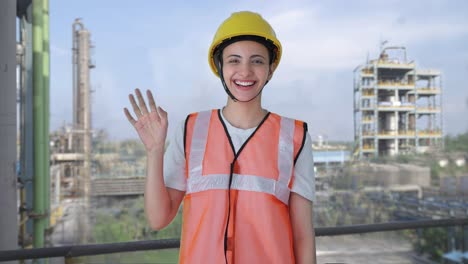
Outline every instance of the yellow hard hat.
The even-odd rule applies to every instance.
[[[210,47],[208,57],[210,66],[214,74],[219,77],[218,69],[217,69],[214,56],[217,49],[223,42],[236,37],[245,36],[252,36],[264,38],[265,42],[271,42],[272,46],[274,46],[274,55],[275,53],[273,64],[279,64],[280,58],[281,60],[282,49],[280,41],[276,37],[276,35],[271,25],[258,14],[250,11],[242,11],[240,12],[235,12],[220,25],[214,37]]]

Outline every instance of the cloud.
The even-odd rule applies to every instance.
[[[364,63],[368,55],[372,59],[377,57],[380,41],[389,40],[389,45],[404,45],[408,48],[419,49],[429,46],[436,41],[460,41],[460,38],[468,35],[468,26],[455,16],[441,16],[428,18],[421,15],[406,17],[391,9],[383,12],[352,16],[332,16],[313,7],[290,10],[286,10],[274,16],[270,20],[277,32],[284,49],[282,61],[272,82],[270,89],[266,91],[264,96],[269,106],[283,113],[308,121],[311,126],[311,133],[328,133],[331,138],[351,140],[353,132],[352,88],[353,84],[352,70],[357,66]],[[459,105],[453,105],[446,109],[447,113],[462,113],[468,111]],[[454,58],[441,54],[441,66]],[[408,58],[417,61],[423,58]],[[432,68],[439,68],[435,65],[428,65]],[[457,125],[452,125],[451,129],[456,129]]]
[[[277,28],[284,48],[284,57],[282,64],[293,73],[299,68],[305,68],[311,70],[335,70],[352,69],[359,64],[364,62],[366,54],[370,51],[376,53],[380,42],[385,39],[390,41],[390,45],[398,45],[402,44],[413,45],[424,43],[430,43],[431,40],[452,38],[468,34],[468,27],[455,18],[446,17],[426,20],[422,17],[417,20],[406,20],[392,12],[386,13],[371,14],[361,17],[343,17],[337,16],[331,17],[318,16],[316,11],[312,9],[303,9],[299,10],[290,10],[279,14],[271,19],[273,25]]]

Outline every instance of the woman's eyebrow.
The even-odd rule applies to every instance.
[[[255,55],[250,56],[250,58],[254,58],[259,57],[264,59],[266,58],[262,55],[258,54],[253,54]]]
[[[253,54],[255,55],[251,55],[250,58],[259,58],[266,59],[263,55],[257,54]],[[229,54],[231,55],[227,55],[227,58],[233,57],[238,58],[242,58],[242,56],[237,54]]]

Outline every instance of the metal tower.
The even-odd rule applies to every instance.
[[[415,61],[407,62],[406,47],[386,47],[381,50],[379,58],[367,62],[363,65],[358,66],[354,71],[354,115],[355,145],[354,156],[360,159],[411,153],[421,153],[441,148],[443,143],[442,136],[443,125],[442,118],[442,78],[439,70],[417,69]]]
[[[91,100],[90,77],[90,69],[95,67],[91,61],[90,56],[91,41],[90,43],[90,32],[85,29],[79,18],[73,24],[73,112],[73,127],[75,134],[73,141],[74,151],[77,153],[84,153],[84,158],[83,167],[79,170],[79,174],[82,181],[79,184],[83,197],[89,197],[89,191],[91,152]]]
[[[75,153],[83,153],[84,160],[81,168],[78,168],[78,175],[80,176],[78,184],[79,191],[83,198],[84,206],[85,210],[84,214],[87,218],[88,212],[90,191],[91,163],[91,143],[92,138],[91,131],[91,100],[90,77],[90,69],[95,67],[91,61],[90,54],[91,43],[90,40],[90,32],[85,29],[80,19],[76,19],[72,26],[73,30],[73,118],[73,128],[75,133],[73,143]],[[83,240],[87,241],[87,233],[85,229]],[[86,229],[88,225],[87,220],[83,226]]]

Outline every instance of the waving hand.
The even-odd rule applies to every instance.
[[[135,128],[141,140],[145,147],[148,153],[157,149],[164,149],[165,142],[167,134],[168,123],[167,114],[161,107],[157,107],[152,94],[148,89],[146,94],[148,98],[150,109],[147,108],[146,103],[139,89],[135,89],[135,93],[138,100],[138,105],[133,94],[129,94],[129,99],[136,117],[136,119],[132,116],[127,108],[123,109],[128,120]]]

